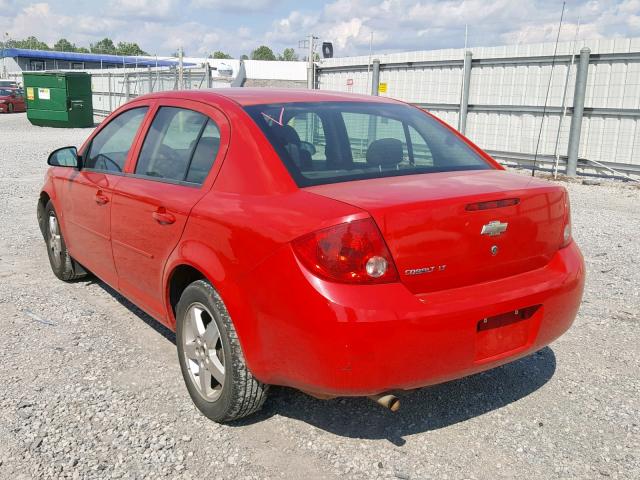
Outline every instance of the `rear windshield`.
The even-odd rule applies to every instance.
[[[248,106],[244,108],[262,130],[300,187],[364,179],[449,171],[490,169],[494,168],[448,129],[420,110],[406,105],[362,102],[316,102],[312,103],[286,103]]]

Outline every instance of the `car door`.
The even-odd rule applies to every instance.
[[[165,317],[162,280],[164,265],[180,238],[191,209],[210,189],[226,151],[229,137],[229,125],[223,114],[215,108],[198,102],[165,100],[160,102],[151,114],[153,118],[143,139],[138,142],[135,164],[128,165],[128,173],[118,183],[113,196],[112,213],[112,244],[114,260],[119,277],[119,289],[150,314],[163,321]]]
[[[114,187],[122,177],[123,169],[141,124],[148,110],[148,106],[138,106],[120,113],[97,131],[82,154],[83,164],[82,169],[68,176],[59,195],[62,199],[66,230],[65,235],[69,250],[75,259],[110,285],[117,287],[117,277],[111,249],[111,202]]]
[[[20,108],[18,109],[23,112],[26,108],[26,104],[25,100],[24,95],[21,91],[16,91],[16,106]]]

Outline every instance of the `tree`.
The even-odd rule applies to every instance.
[[[296,54],[294,49],[292,48],[285,48],[282,54],[278,56],[278,60],[285,61],[298,61],[299,59],[298,55]]]
[[[270,48],[264,45],[260,46],[251,53],[251,59],[256,60],[266,60],[271,61],[276,60],[276,56]]]
[[[57,51],[66,52],[73,52],[77,51],[77,49],[76,45],[72,43],[68,40],[65,38],[61,38],[54,44],[53,49],[53,50]]]
[[[119,55],[129,55],[133,56],[140,55],[148,55],[148,53],[141,49],[137,43],[131,42],[119,42],[116,48],[116,53]]]
[[[211,55],[209,55],[209,58],[218,59],[231,59],[234,58],[230,55],[224,52],[220,51],[216,51]]]
[[[243,60],[249,60],[249,58],[246,54],[242,54],[244,55],[241,55],[240,59]]]
[[[112,54],[116,54],[117,50],[112,40],[108,38],[104,38],[98,42],[90,45],[90,49],[91,53]]]
[[[50,50],[50,47],[45,43],[39,40],[35,36],[30,36],[25,39],[21,40],[9,40],[6,42],[8,48],[19,48],[23,49],[44,50]]]

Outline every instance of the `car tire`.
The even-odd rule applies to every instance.
[[[9,103],[7,107],[8,113],[13,113],[14,111],[14,105],[11,103]]]
[[[86,276],[87,272],[74,261],[67,250],[66,245],[55,210],[50,200],[45,207],[43,221],[44,223],[42,231],[47,248],[50,264],[53,272],[60,280],[67,281],[72,281]]]
[[[176,311],[176,341],[181,370],[189,393],[195,405],[207,417],[216,422],[223,423],[233,421],[249,415],[259,410],[265,401],[269,386],[256,379],[247,367],[234,325],[221,297],[208,281],[199,280],[190,284],[181,295]]]

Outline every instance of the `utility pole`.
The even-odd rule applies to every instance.
[[[314,51],[314,41],[317,37],[310,33],[308,40],[308,46],[309,50],[308,55],[308,89],[315,89],[315,74]]]
[[[314,60],[315,40],[319,39],[310,33],[308,39],[298,41],[298,48],[308,48],[308,55],[307,59],[308,63],[307,72],[307,83],[308,89],[315,89],[315,64]]]

